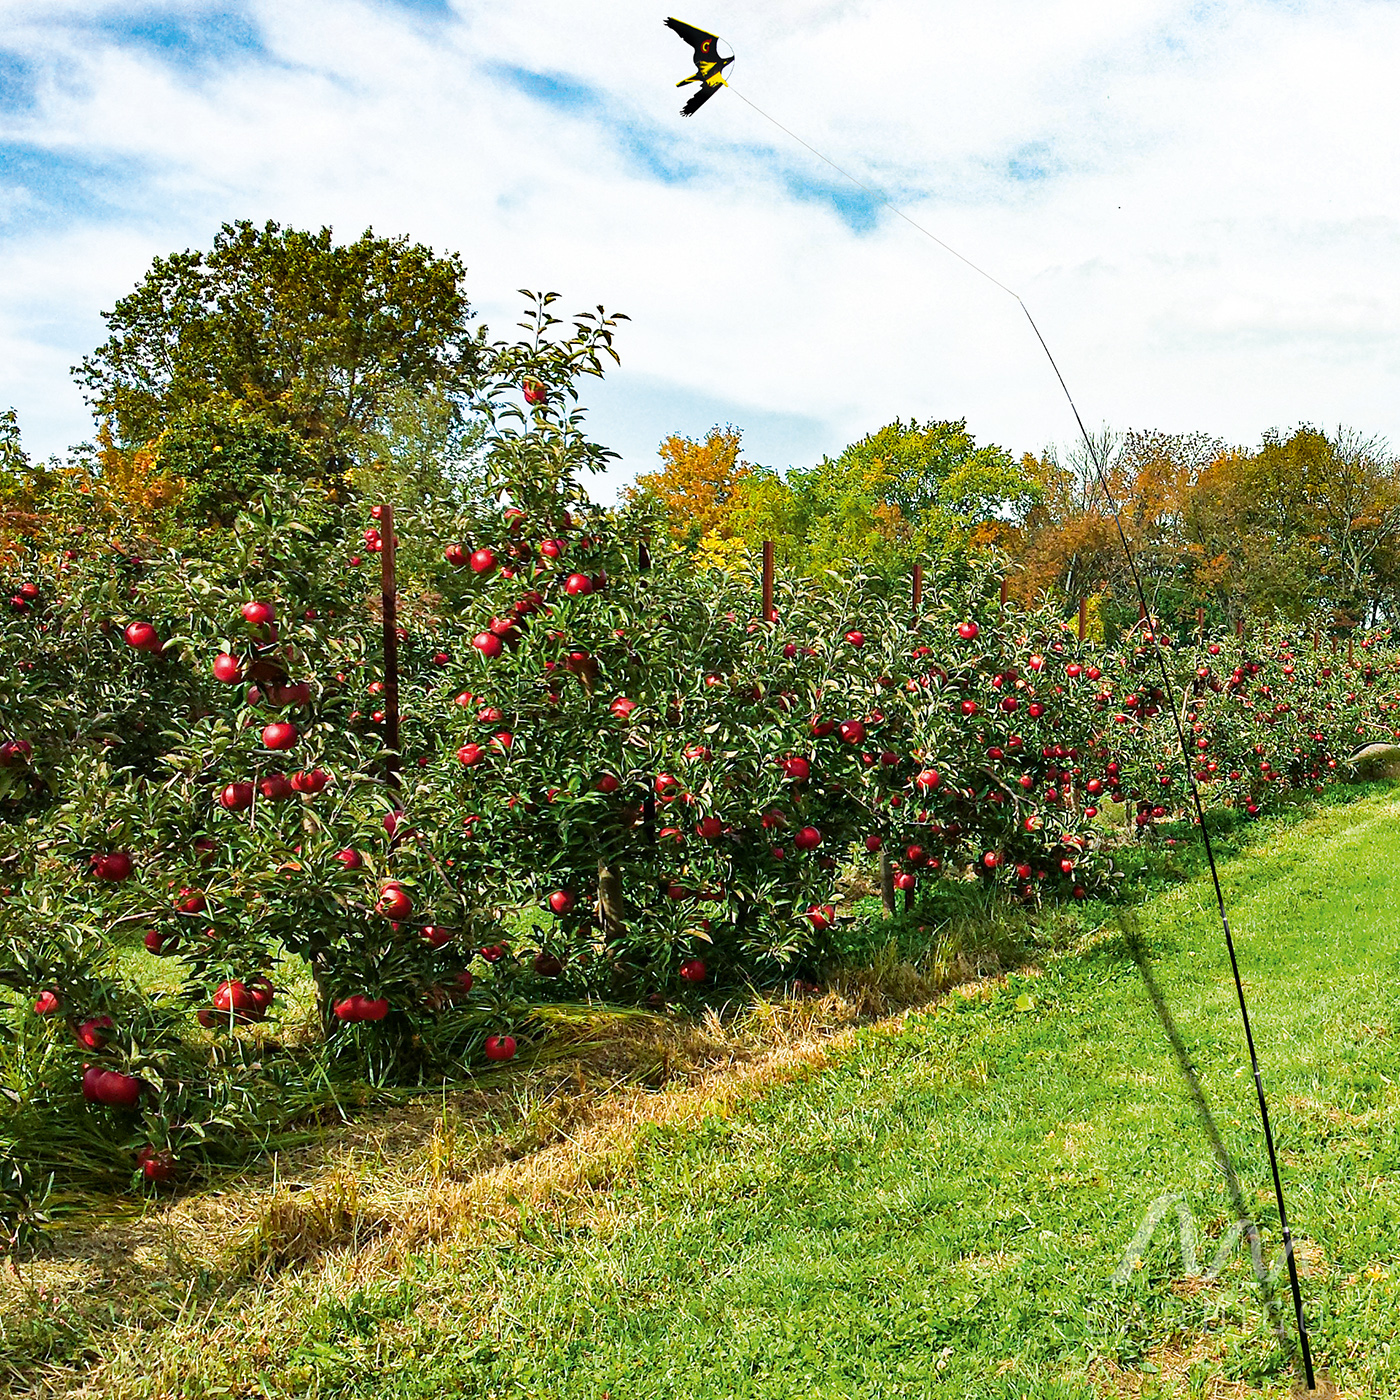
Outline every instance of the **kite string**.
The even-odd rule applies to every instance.
[[[932,241],[1014,299],[1024,307],[1024,303],[1017,293],[956,249],[922,226],[877,190],[867,185],[756,105],[745,94],[733,87],[732,83],[725,83],[728,88],[756,112],[854,184]]]
[[[1181,715],[1176,707],[1175,690],[1157,628],[1152,625],[1144,584],[1122,522],[1122,513],[1108,481],[1106,467],[1080,413],[1062,373],[1029,308],[1019,294],[905,213],[877,190],[869,186],[762,109],[729,83],[728,88],[754,111],[911,226],[1018,302],[1062,389],[1095,470],[1098,483],[1108,504],[1144,617],[1148,619],[1146,638],[1151,641],[1169,710],[1172,715],[1189,793],[1209,866],[1235,987],[1250,1061],[1275,1194],[1307,1387],[1315,1391],[1315,1379],[1292,1237],[1287,1217],[1283,1189],[1261,1071],[1221,883]]]

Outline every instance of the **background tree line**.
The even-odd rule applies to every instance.
[[[307,483],[331,503],[386,493],[408,506],[428,495],[481,494],[479,446],[487,429],[476,398],[501,353],[474,324],[460,258],[371,231],[339,245],[328,227],[312,232],[240,221],[222,227],[209,249],[156,258],[139,284],[104,315],[109,337],[73,370],[95,414],[95,439],[61,462],[35,463],[24,454],[14,411],[0,413],[0,542],[92,528],[169,543],[225,525],[267,482]],[[956,569],[991,549],[1003,554],[1013,593],[1022,600],[1093,598],[1095,618],[1112,632],[1138,615],[1115,524],[1087,452],[1015,456],[997,445],[978,445],[964,421],[894,421],[814,465],[781,472],[743,460],[740,430],[717,426],[697,441],[673,434],[660,445],[660,464],[624,493],[630,507],[648,507],[707,564],[742,567],[762,540],[773,539],[782,568],[819,581],[828,568],[854,565],[895,582],[920,558]],[[1300,617],[1324,608],[1342,625],[1387,622],[1400,610],[1400,471],[1386,444],[1346,428],[1331,433],[1304,426],[1243,448],[1203,433],[1105,432],[1096,446],[1158,614],[1183,618],[1202,606],[1217,626],[1246,614]]]
[[[1015,460],[1002,447],[977,445],[963,422],[894,422],[812,467],[780,473],[742,460],[740,430],[716,426],[700,441],[673,435],[660,444],[661,468],[640,476],[629,494],[662,510],[673,534],[717,566],[737,564],[770,538],[783,566],[817,578],[826,569],[849,562],[895,579],[929,556],[952,565],[990,549],[1004,554],[1011,593],[1025,602],[1058,598],[1067,608],[1088,597],[1101,624],[1113,632],[1137,619],[1138,603],[1112,511],[1087,448],[1060,458],[1053,450]],[[1255,448],[1232,446],[1205,433],[1103,432],[1094,446],[1157,615],[1186,620],[1203,607],[1213,625],[1231,625],[1243,615],[1302,618],[1319,609],[1330,611],[1339,627],[1392,620],[1400,607],[1400,464],[1384,442],[1344,427],[1332,433],[1303,425],[1288,433],[1270,431]]]

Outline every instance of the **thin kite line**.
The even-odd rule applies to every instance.
[[[1019,303],[1063,391],[1093,464],[1100,488],[1114,517],[1116,529],[1147,626],[1144,637],[1151,642],[1175,728],[1188,787],[1209,866],[1244,1029],[1283,1236],[1295,1316],[1308,1391],[1316,1390],[1315,1378],[1292,1237],[1285,1207],[1284,1194],[1260,1067],[1218,870],[1181,716],[1176,707],[1175,689],[1146,597],[1144,585],[1122,523],[1121,511],[1108,482],[1106,469],[1057,362],[1022,296],[908,215],[877,190],[870,187],[762,109],[730,83],[725,86],[761,116],[932,241]]]

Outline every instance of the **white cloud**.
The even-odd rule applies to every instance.
[[[633,316],[619,341],[625,365],[596,395],[595,431],[626,454],[622,477],[646,466],[660,436],[728,420],[746,428],[750,455],[779,465],[810,460],[898,415],[966,417],[976,435],[1019,450],[1070,439],[1073,420],[1015,302],[889,214],[856,233],[831,201],[841,179],[728,92],[683,121],[685,46],[636,0],[458,3],[449,18],[391,3],[249,0],[261,51],[161,49],[129,40],[134,5],[0,3],[0,45],[29,65],[34,96],[0,110],[0,330],[0,404],[15,401],[31,447],[47,453],[91,432],[66,368],[101,339],[100,311],[133,285],[153,255],[208,243],[220,221],[239,217],[400,233],[464,253],[474,300],[494,331],[510,330],[519,286],[555,287],[572,307],[603,303]],[[1387,70],[1400,45],[1400,9],[1384,3],[1111,4],[1103,0],[918,5],[909,0],[751,6],[723,1],[683,16],[717,30],[736,49],[735,87],[860,178],[889,190],[913,217],[1026,297],[1091,423],[1208,430],[1245,442],[1273,424],[1349,422],[1400,441],[1397,247],[1400,243],[1399,96]],[[525,69],[596,89],[600,102],[561,109],[523,91],[508,70]],[[187,3],[178,12],[211,27],[215,11]]]

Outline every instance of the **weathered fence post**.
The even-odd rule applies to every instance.
[[[398,642],[396,611],[396,545],[394,511],[391,503],[385,502],[380,506],[382,611],[384,658],[384,700],[386,759],[386,782],[397,789],[400,781],[401,756],[399,752],[400,738],[399,687],[397,648]]]
[[[1244,621],[1242,616],[1237,618],[1236,623],[1236,632],[1237,638],[1242,639],[1244,632]]]
[[[881,846],[879,866],[882,902],[886,915],[892,917],[896,912],[896,907],[893,866],[890,860],[888,850]]]
[[[1202,641],[1204,637],[1205,610],[1203,606],[1197,606],[1197,615],[1198,641]]]
[[[1000,584],[1000,604],[1003,608],[1007,605],[1009,580],[1008,576],[1003,575]]]
[[[774,573],[774,543],[770,540],[765,540],[762,545],[762,617],[765,622],[772,622],[776,620],[773,605]]]
[[[923,580],[923,569],[922,564],[916,562],[913,567],[912,596],[913,623],[917,624],[922,602]]]
[[[1081,597],[1078,606],[1078,617],[1077,621],[1078,641],[1083,644],[1087,631],[1087,601],[1086,597]]]

